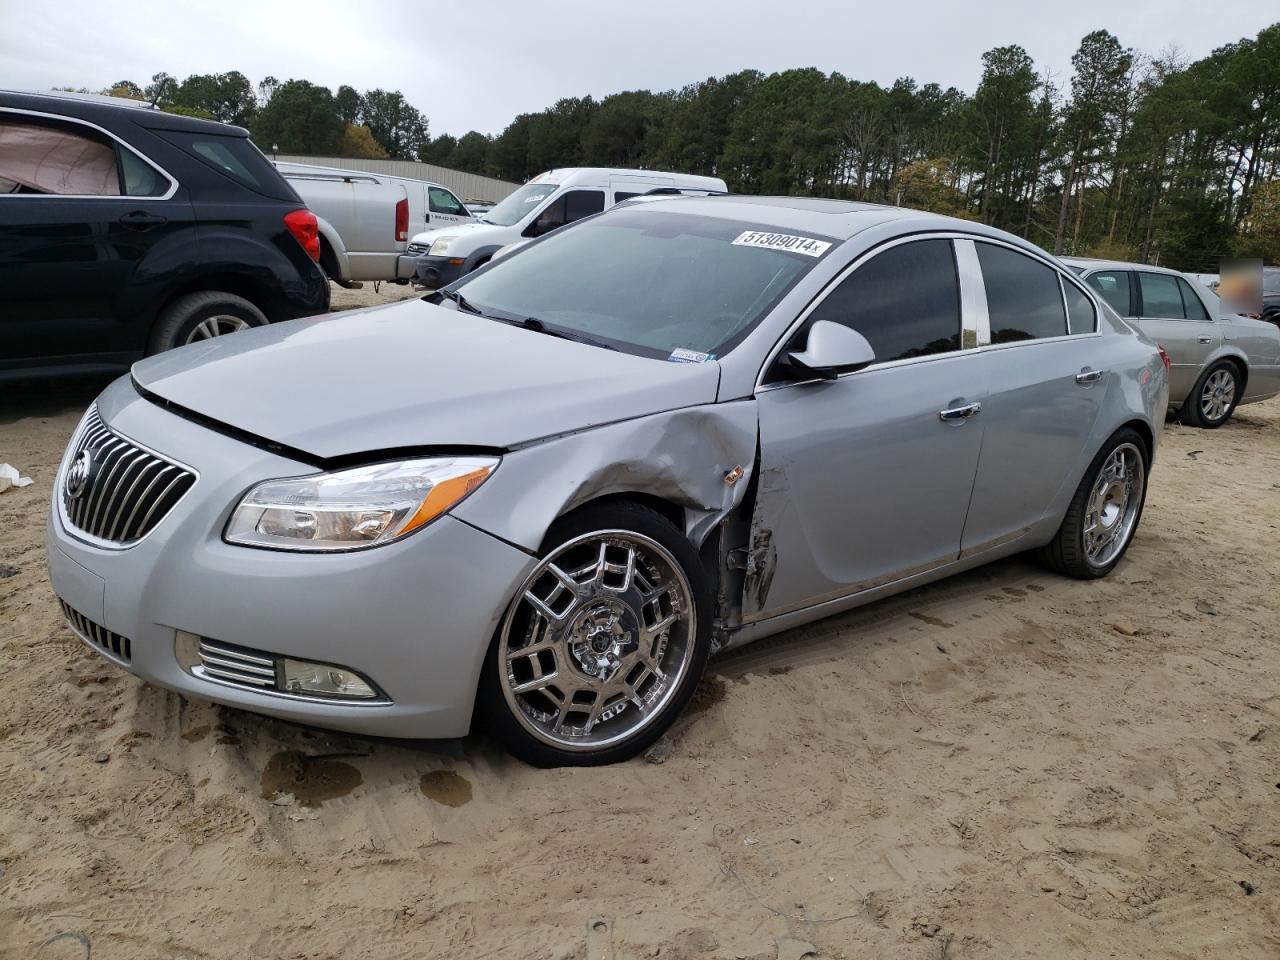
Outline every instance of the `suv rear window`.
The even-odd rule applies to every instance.
[[[159,131],[164,138],[208,166],[250,190],[276,199],[300,202],[297,195],[271,163],[247,137],[165,130]]]

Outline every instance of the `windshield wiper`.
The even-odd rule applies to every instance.
[[[536,317],[526,317],[526,318],[507,321],[524,329],[554,337],[605,349],[617,352],[621,352],[618,348],[592,338],[555,329],[551,329],[542,321]]]
[[[441,289],[436,292],[441,296],[451,300],[456,303],[459,309],[480,316],[484,316],[483,312],[478,308],[473,305],[459,292],[446,289]]]

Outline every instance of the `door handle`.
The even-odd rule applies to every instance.
[[[1105,371],[1101,370],[1096,370],[1086,369],[1075,375],[1075,382],[1082,385],[1094,383],[1101,379]]]
[[[120,217],[119,222],[123,225],[133,229],[146,230],[156,225],[166,223],[167,219],[163,216],[152,214],[142,211],[133,211]]]
[[[981,412],[981,403],[975,402],[956,407],[942,410],[938,413],[940,420],[947,423],[961,423]]]
[[[1212,338],[1208,336],[1199,336],[1198,339],[1198,343],[1203,344],[1208,344],[1212,342]]]

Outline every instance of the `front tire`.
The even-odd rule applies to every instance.
[[[481,680],[479,707],[491,733],[515,756],[537,766],[603,765],[628,759],[651,745],[669,728],[687,704],[703,672],[710,650],[711,614],[710,592],[696,551],[680,530],[658,513],[636,504],[620,503],[586,508],[556,522],[548,533],[537,566],[521,586],[492,643]]]
[[[1231,416],[1239,400],[1241,382],[1240,371],[1236,364],[1228,360],[1220,360],[1205,370],[1184,402],[1182,409],[1182,420],[1186,425],[1206,429],[1215,429],[1223,425]]]
[[[1108,575],[1125,554],[1136,532],[1145,501],[1147,472],[1149,460],[1145,442],[1133,429],[1126,427],[1113,434],[1094,458],[1076,490],[1062,524],[1054,539],[1041,550],[1041,559],[1055,571],[1080,579],[1095,579]]]
[[[153,329],[148,348],[148,355],[268,323],[267,318],[253,303],[236,295],[220,291],[201,291],[179,297],[166,307]]]

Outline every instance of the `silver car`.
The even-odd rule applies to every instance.
[[[1225,312],[1216,294],[1202,283],[1176,271],[1152,266],[1111,261],[1067,258],[1063,259],[1103,300],[1165,349],[1170,357],[1170,407],[1179,413],[1183,422],[1194,427],[1217,428],[1227,421],[1239,404],[1258,402],[1280,394],[1280,328],[1263,321]]]
[[[979,225],[906,210],[821,200],[715,197],[626,205],[553,233],[423,300],[255,329],[145,359],[101,394],[75,433],[60,469],[48,531],[50,580],[72,627],[93,649],[144,679],[192,697],[356,733],[423,738],[461,737],[479,720],[517,755],[537,764],[597,764],[623,759],[652,743],[685,707],[711,654],[1033,547],[1056,569],[1081,579],[1105,576],[1123,556],[1138,524],[1167,399],[1166,367],[1155,345],[1125,324],[1059,263],[1024,241]]]

